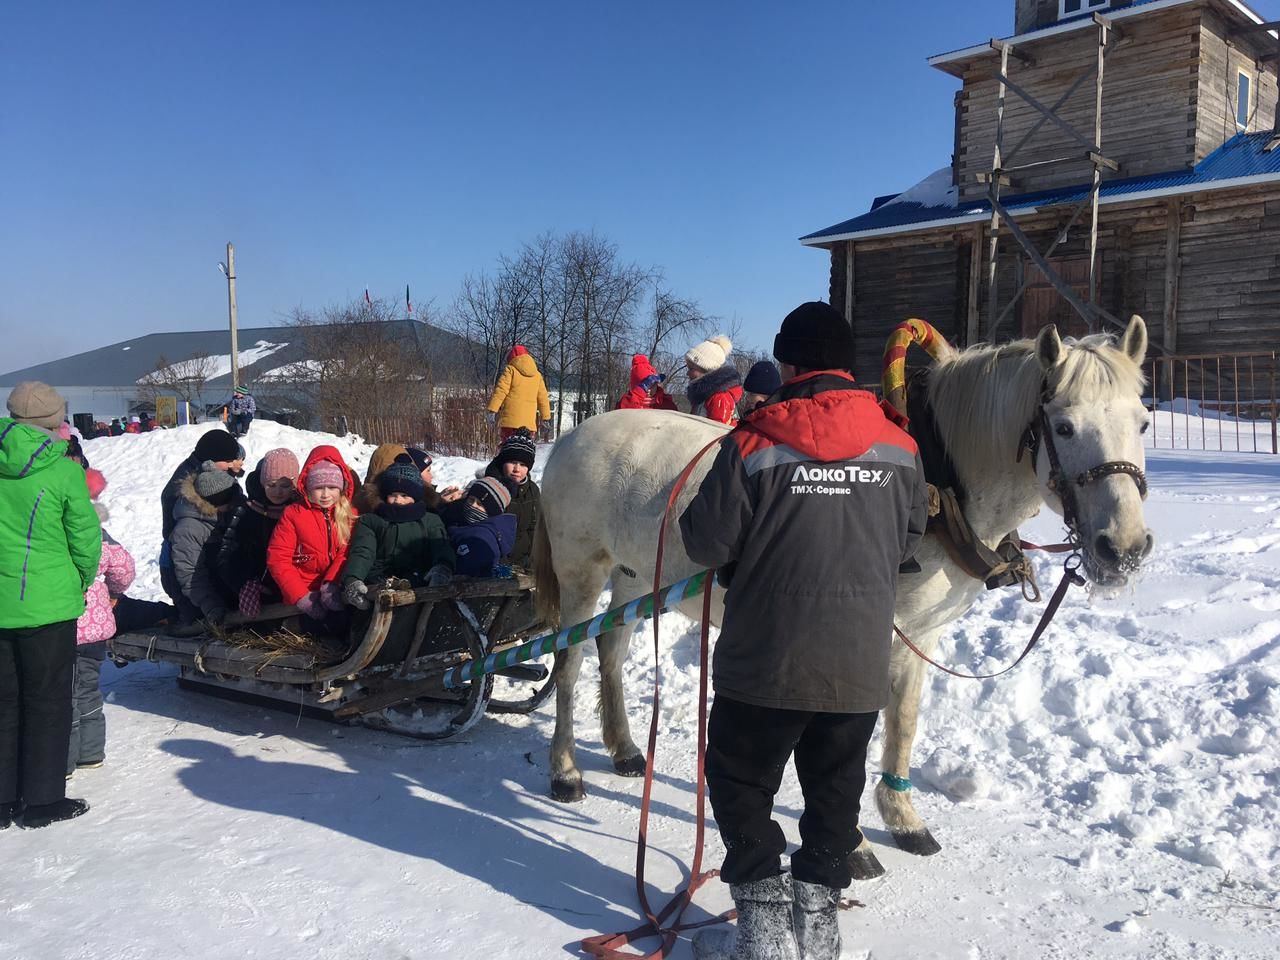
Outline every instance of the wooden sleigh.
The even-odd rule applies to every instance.
[[[449,668],[467,665],[520,643],[538,626],[533,611],[532,578],[520,573],[507,579],[457,579],[442,587],[399,588],[391,584],[371,594],[371,610],[354,613],[350,636],[273,647],[271,638],[286,630],[298,611],[290,605],[270,605],[252,619],[233,613],[222,626],[193,637],[170,636],[161,628],[118,635],[107,642],[109,653],[117,663],[145,661],[176,663],[181,687],[237,699],[276,705],[343,722],[356,723],[424,739],[446,739],[466,731],[487,712],[529,714],[548,699],[554,689],[547,665],[525,662],[449,690],[442,681]]]

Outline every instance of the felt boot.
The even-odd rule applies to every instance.
[[[0,830],[7,829],[17,818],[21,808],[21,804],[15,801],[0,804]]]
[[[693,941],[694,955],[697,960],[799,960],[800,955],[796,942],[793,926],[791,879],[787,873],[748,883],[731,885],[730,890],[738,915],[736,931],[710,929],[698,932]]]
[[[841,941],[837,914],[840,896],[840,890],[823,885],[793,880],[793,913],[795,936],[802,960],[838,960],[841,952]]]

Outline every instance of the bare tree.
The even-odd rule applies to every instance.
[[[424,353],[412,329],[397,317],[398,305],[379,298],[369,303],[362,301],[326,308],[318,316],[298,308],[289,323],[299,336],[306,359],[274,371],[271,380],[273,392],[289,398],[286,402],[319,415],[326,425],[342,418],[419,417],[432,405],[433,360]]]
[[[190,406],[199,409],[204,385],[217,371],[218,363],[217,358],[203,351],[172,364],[162,355],[158,357],[154,369],[139,380],[140,393],[153,409],[158,397],[173,395]]]
[[[467,340],[467,359],[475,385],[490,387],[504,364],[507,351],[517,342],[528,346],[541,366],[554,399],[557,429],[563,429],[567,395],[574,401],[574,420],[608,407],[626,388],[631,354],[644,351],[660,370],[674,376],[683,374],[682,354],[687,344],[719,332],[716,318],[704,312],[695,301],[678,297],[665,282],[660,270],[623,261],[615,243],[595,233],[572,232],[562,235],[546,233],[523,245],[514,256],[500,255],[493,271],[467,276],[449,314],[449,328]]]

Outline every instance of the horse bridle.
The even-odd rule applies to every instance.
[[[1141,467],[1129,461],[1119,460],[1103,462],[1071,478],[1063,470],[1053,437],[1053,433],[1047,412],[1047,406],[1051,399],[1047,379],[1042,384],[1039,403],[1035,414],[1023,434],[1015,460],[1021,461],[1024,451],[1029,452],[1031,469],[1035,470],[1040,444],[1044,445],[1049,463],[1047,487],[1059,497],[1063,508],[1063,518],[1073,544],[1078,548],[1081,542],[1078,526],[1077,489],[1112,475],[1124,474],[1131,477],[1137,486],[1141,498],[1145,501],[1148,491],[1147,477]]]

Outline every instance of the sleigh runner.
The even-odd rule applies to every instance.
[[[356,723],[424,739],[446,739],[466,731],[487,712],[525,714],[538,708],[554,690],[546,665],[524,662],[449,688],[444,675],[516,646],[533,627],[531,577],[519,574],[506,579],[459,579],[445,586],[409,588],[405,581],[389,584],[372,595],[371,610],[355,616],[349,638],[295,638],[296,642],[280,642],[297,610],[289,605],[265,606],[257,617],[229,616],[225,625],[194,637],[172,637],[159,629],[118,635],[108,642],[110,655],[118,662],[154,661],[177,664],[182,687],[239,699],[270,702],[342,722]]]

